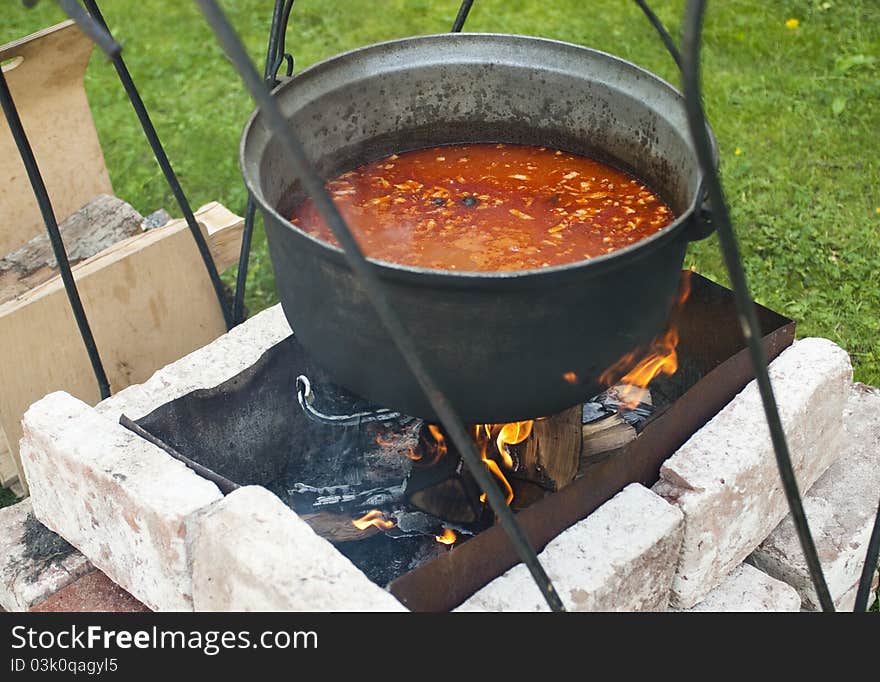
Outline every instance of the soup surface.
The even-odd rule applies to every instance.
[[[675,219],[671,210],[652,190],[630,175],[593,159],[547,148],[505,144],[461,144],[436,147],[392,155],[351,170],[328,182],[327,187],[367,257],[412,266],[463,271],[505,271],[540,268],[584,260],[620,249],[659,231]],[[298,207],[290,221],[314,237],[339,245],[309,198]]]

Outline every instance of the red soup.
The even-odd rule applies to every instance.
[[[327,187],[366,255],[376,259],[418,267],[464,271],[505,271],[540,268],[584,260],[623,248],[664,228],[675,219],[671,210],[652,190],[629,174],[592,159],[542,147],[502,144],[464,144],[437,147],[396,154],[354,169],[328,182]],[[297,208],[290,222],[319,239],[338,244],[309,198]]]

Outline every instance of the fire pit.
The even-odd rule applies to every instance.
[[[414,610],[448,610],[518,561],[499,528],[492,528],[493,516],[457,453],[436,425],[375,407],[333,385],[293,336],[272,347],[250,368],[218,386],[181,396],[137,420],[138,432],[209,469],[202,473],[228,492],[240,485],[261,485],[272,491],[368,576]],[[690,273],[691,294],[671,321],[678,334],[678,372],[657,377],[650,387],[651,405],[642,404],[642,415],[605,395],[605,404],[591,402],[553,418],[536,422],[528,437],[512,437],[504,452],[517,463],[506,467],[496,443],[482,439],[484,458],[506,491],[533,541],[540,548],[630,483],[655,484],[661,463],[748,383],[750,374],[729,291],[698,275]],[[761,307],[762,327],[769,356],[774,357],[793,341],[794,322]],[[596,453],[595,425],[617,420],[620,413],[638,427],[631,429],[631,442]],[[319,396],[304,411],[301,377],[309,377],[310,390]],[[533,464],[543,447],[544,464],[537,476]],[[477,440],[486,427],[474,427]]]
[[[297,371],[312,379],[314,413],[350,406],[351,395],[333,395],[275,308],[93,409],[64,394],[49,395],[27,412],[22,450],[37,518],[79,548],[93,564],[153,609],[390,609],[401,603],[414,610],[523,608],[531,600],[528,580],[499,602],[518,570],[516,553],[501,527],[472,526],[473,537],[438,515],[419,527],[415,479],[426,474],[436,481],[458,480],[462,470],[452,450],[419,472],[407,454],[418,447],[427,426],[414,420],[368,421],[368,416],[389,414],[354,404],[364,419],[361,425],[321,425],[302,409],[297,392]],[[677,608],[692,606],[724,581],[787,513],[761,420],[754,384],[737,393],[750,379],[750,367],[730,311],[731,292],[693,274],[691,295],[677,317],[679,372],[658,377],[649,387],[654,410],[626,445],[600,454],[596,443],[610,433],[625,434],[626,409],[597,422],[588,421],[612,405],[588,404],[581,411],[583,443],[574,480],[555,491],[530,481],[531,499],[517,471],[498,465],[516,491],[517,517],[543,555],[570,608],[665,608],[670,598]],[[805,340],[784,351],[774,364],[773,375],[804,491],[843,450],[839,443],[851,372],[846,355],[826,340]],[[772,357],[792,341],[793,322],[760,308],[766,349]],[[147,440],[120,426],[120,415],[128,415],[154,440],[198,462],[198,476]],[[791,589],[754,568],[744,568],[731,577],[734,593],[753,577],[793,599]],[[397,528],[359,527],[354,524],[374,509]],[[309,491],[310,483],[334,483],[340,491]],[[441,544],[443,526],[457,534],[454,544]],[[529,441],[508,448],[518,463]],[[866,539],[858,534],[847,552],[861,552]],[[847,470],[864,464],[850,458],[840,463]],[[613,429],[597,428],[604,422],[618,423]],[[371,500],[354,499],[371,490]],[[564,573],[559,556],[571,565]]]

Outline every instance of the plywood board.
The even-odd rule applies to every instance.
[[[192,236],[183,220],[179,220],[120,242],[72,269],[113,392],[148,378],[155,370],[212,341],[226,330],[222,313]],[[59,276],[0,306],[0,426],[6,434],[9,447],[18,466],[18,445],[21,435],[20,418],[29,405],[53,390],[64,390],[92,405],[100,399],[96,382]],[[204,229],[220,272],[237,260],[243,220],[215,202],[197,210],[196,217]]]
[[[0,47],[0,62],[5,62],[2,68],[38,164],[59,223],[98,194],[113,194],[112,188],[84,89],[84,75],[94,45],[73,22],[68,21]],[[45,229],[29,180],[5,118],[0,116],[0,257],[16,249]]]
[[[0,487],[8,487],[13,481],[17,479],[17,468],[15,463],[6,443],[6,437],[4,432],[0,428]]]

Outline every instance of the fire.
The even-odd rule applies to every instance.
[[[410,447],[407,452],[403,453],[405,456],[414,461],[420,461],[423,457],[422,453],[416,451]],[[384,448],[393,447],[394,443],[384,440],[381,435],[375,435],[375,442],[380,446]],[[439,460],[439,454],[437,458]]]
[[[646,353],[638,360],[640,354],[638,350],[626,354],[601,374],[598,381],[609,386],[619,383],[625,387],[619,392],[619,397],[623,403],[630,407],[634,407],[640,403],[644,397],[648,385],[658,374],[673,375],[678,369],[677,347],[679,340],[678,329],[671,325],[668,330],[654,340]],[[690,295],[690,271],[684,271],[681,281],[680,290],[675,305],[674,312],[678,311]]]
[[[515,445],[521,443],[527,439],[531,434],[534,423],[534,420],[515,422],[502,425],[498,433],[496,440],[497,449],[505,465],[509,469],[513,469],[514,464],[512,459],[506,445]]]
[[[394,527],[395,523],[393,520],[389,520],[385,518],[384,513],[379,510],[371,510],[361,518],[351,520],[352,524],[359,530],[365,530],[371,526],[373,526],[383,530],[387,530]]]
[[[576,373],[572,371],[567,371],[562,375],[564,380],[568,383],[573,385],[577,383],[578,377]]]
[[[506,468],[510,470],[514,469],[514,461],[507,446],[524,442],[531,434],[535,420],[529,420],[502,424],[482,424],[474,427],[474,436],[480,451],[482,461],[501,484],[506,493],[508,506],[512,501],[514,497],[513,490],[509,482],[502,472],[498,463],[490,457],[490,444],[494,442],[497,452]],[[480,499],[482,503],[486,502],[486,494],[482,493]]]
[[[524,442],[531,434],[535,420],[529,420],[502,424],[481,424],[473,427],[473,436],[480,452],[481,460],[501,485],[506,495],[508,506],[515,496],[512,487],[503,472],[498,460],[507,470],[515,469],[515,463],[508,447]],[[438,426],[429,424],[427,428],[435,442],[436,453],[429,466],[433,464],[449,450],[445,438]],[[487,497],[484,492],[479,498],[482,503],[486,503]],[[411,452],[410,457],[417,460],[421,456]]]
[[[446,545],[450,545],[456,542],[457,538],[456,534],[452,530],[448,528],[444,528],[444,531],[442,535],[435,536],[436,542]]]
[[[427,428],[433,439],[435,444],[434,452],[431,459],[425,466],[430,467],[437,463],[441,458],[445,456],[448,451],[448,446],[446,442],[445,437],[439,427],[432,424],[428,424]],[[412,456],[411,459],[418,461],[422,459],[422,455],[418,454],[418,456]],[[416,455],[417,453],[413,452],[413,455]]]

